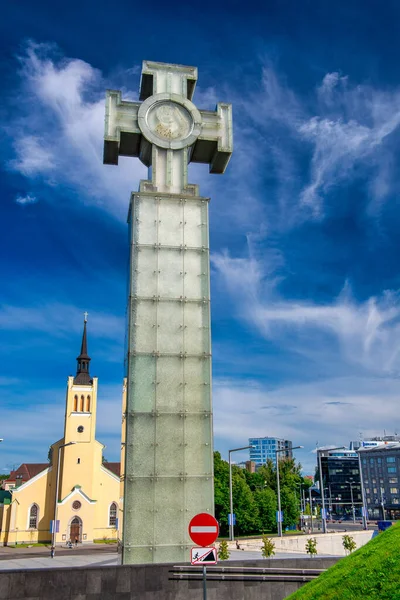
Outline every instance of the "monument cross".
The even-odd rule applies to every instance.
[[[152,182],[156,191],[179,193],[187,188],[188,162],[209,163],[211,173],[224,173],[232,152],[232,127],[231,104],[218,103],[215,111],[198,110],[191,100],[194,92],[197,78],[197,68],[144,61],[143,63],[140,96],[141,103],[121,100],[121,91],[107,90],[104,153],[104,164],[118,164],[119,155],[137,157],[148,167],[152,166]]]
[[[211,376],[208,198],[199,196],[197,185],[188,184],[188,162],[209,163],[211,173],[224,173],[232,151],[231,104],[219,103],[215,111],[198,110],[192,101],[197,75],[197,68],[144,61],[140,89],[140,102],[123,101],[119,91],[107,91],[106,101],[104,163],[117,164],[119,156],[137,157],[152,170],[148,180],[140,182],[139,193],[132,193],[128,218],[130,233],[130,271],[128,313],[125,432],[123,441],[125,452],[122,551],[122,563],[185,562],[189,560],[191,544],[188,534],[188,525],[194,514],[214,512]]]

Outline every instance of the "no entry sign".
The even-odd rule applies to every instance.
[[[189,524],[188,531],[189,529],[189,534],[193,542],[198,545],[204,547],[211,546],[218,537],[219,527],[217,520],[211,515],[207,513],[201,513],[193,517]]]

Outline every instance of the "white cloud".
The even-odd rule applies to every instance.
[[[25,113],[6,130],[14,139],[16,158],[8,162],[9,168],[31,178],[41,178],[50,186],[65,185],[76,190],[84,196],[84,201],[100,206],[125,220],[131,191],[137,189],[139,179],[147,177],[147,170],[138,160],[122,159],[118,167],[104,166],[102,160],[105,106],[105,91],[107,84],[102,79],[100,73],[89,64],[77,59],[70,59],[57,62],[52,58],[52,48],[45,45],[30,44],[25,55],[21,59],[21,76],[24,87]]]
[[[28,194],[25,196],[17,196],[15,200],[16,202],[17,203],[21,205],[33,204],[37,202],[38,201],[35,195]]]
[[[312,336],[322,332],[329,335],[340,344],[341,358],[351,364],[357,364],[375,373],[390,373],[400,368],[400,296],[392,291],[387,291],[379,297],[372,297],[364,302],[356,302],[350,295],[348,285],[344,287],[342,294],[330,304],[320,304],[310,301],[294,301],[282,298],[279,293],[279,279],[275,275],[274,258],[268,263],[268,256],[264,256],[265,268],[262,261],[253,256],[249,258],[233,258],[226,253],[212,255],[212,263],[235,302],[237,317],[244,320],[266,338],[276,340],[299,353],[310,353],[312,349]],[[316,357],[320,356],[321,364],[324,359],[322,350],[316,342],[315,349]],[[327,342],[328,348],[332,348],[332,340]]]
[[[254,134],[260,137],[259,148],[265,168],[275,174],[277,184],[271,195],[277,194],[277,202],[284,211],[286,222],[293,223],[293,206],[299,205],[309,209],[300,216],[323,217],[325,199],[339,184],[363,177],[371,200],[379,203],[389,196],[396,182],[396,172],[391,166],[395,150],[391,147],[389,137],[398,130],[400,122],[400,89],[394,88],[383,91],[366,84],[352,84],[348,78],[336,72],[326,74],[320,86],[305,99],[296,94],[268,63],[262,72],[261,89],[242,101],[242,107],[258,131]],[[309,143],[310,154],[308,183],[304,178],[304,161],[307,148],[303,142]],[[257,163],[261,169],[260,156]],[[292,198],[290,207],[287,201]],[[365,169],[360,172],[359,165]]]
[[[42,140],[37,136],[30,135],[26,135],[16,138],[14,145],[17,158],[10,161],[8,166],[13,170],[17,171],[26,176],[33,176],[50,172],[55,168],[54,158],[52,152],[44,145]]]
[[[274,389],[267,389],[261,384],[239,380],[214,380],[214,416],[215,448],[221,451],[226,459],[228,449],[237,445],[246,444],[249,437],[275,436],[291,440],[297,445],[304,445],[304,450],[296,452],[296,457],[302,464],[306,472],[313,473],[316,462],[315,455],[311,454],[317,443],[332,446],[348,446],[350,441],[359,439],[360,434],[365,437],[394,433],[400,430],[400,419],[393,416],[398,414],[398,383],[396,378],[347,377],[343,378],[326,379],[319,382],[276,385]],[[246,451],[241,458],[246,459]]]

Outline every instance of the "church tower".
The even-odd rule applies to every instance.
[[[102,445],[96,440],[97,378],[91,376],[89,367],[91,359],[88,353],[87,332],[87,313],[85,313],[84,323],[80,354],[77,358],[77,371],[75,376],[68,377],[67,385],[65,419],[63,444],[72,444],[64,449],[63,455],[68,458],[69,469],[63,468],[61,498],[77,484],[84,482],[88,493],[92,489],[94,468],[96,461],[101,464]]]

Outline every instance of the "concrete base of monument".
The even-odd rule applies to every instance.
[[[307,554],[305,546],[310,538],[316,538],[318,555],[323,556],[345,556],[346,553],[342,545],[344,532],[322,534],[324,533],[319,532],[308,535],[297,534],[292,536],[286,534],[283,538],[275,537],[271,538],[275,545],[275,551],[277,555],[282,552],[286,553],[291,552],[303,554]],[[371,540],[377,532],[373,530],[361,531],[352,531],[347,533],[354,539],[357,548],[361,547]],[[239,540],[240,548],[244,551],[261,551],[262,539],[243,539]],[[230,550],[237,548],[236,541],[228,543]]]
[[[65,598],[75,598],[81,600],[93,600],[110,598],[124,600],[165,600],[173,598],[177,600],[198,600],[202,594],[202,577],[195,579],[186,573],[192,568],[186,563],[182,569],[170,564],[125,565],[120,567],[104,565],[63,568],[40,568],[20,570],[2,570],[0,577],[0,598],[18,600]],[[225,576],[217,575],[218,567],[208,567],[207,594],[208,600],[241,600],[250,596],[254,600],[282,600],[302,586],[308,580],[336,563],[337,558],[312,558],[304,557],[299,559],[265,559],[253,561],[222,561],[219,566],[235,568],[235,577],[230,580]],[[249,579],[249,572],[252,568],[257,569],[261,568],[271,570],[261,577],[257,575]]]

